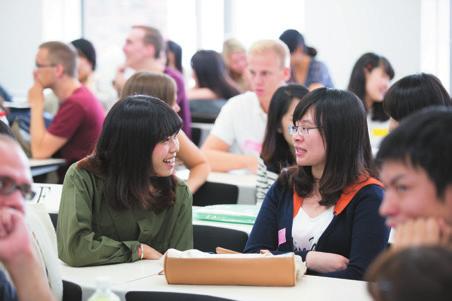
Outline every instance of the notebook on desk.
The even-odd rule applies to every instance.
[[[261,206],[253,205],[212,205],[208,206],[197,208],[193,211],[194,216],[199,220],[207,220],[212,221],[232,223],[245,224],[254,224],[255,220]]]

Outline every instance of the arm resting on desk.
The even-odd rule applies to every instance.
[[[225,172],[236,169],[242,169],[246,168],[256,174],[258,162],[256,157],[251,155],[245,155],[229,153],[229,148],[230,146],[221,139],[213,135],[209,135],[206,141],[202,147],[202,150],[206,156],[209,163],[211,165],[212,171]]]
[[[180,144],[180,150],[178,156],[184,163],[190,171],[187,183],[192,193],[196,192],[199,187],[207,180],[208,175],[210,171],[210,167],[205,156],[190,140],[185,133],[181,131],[178,136]]]

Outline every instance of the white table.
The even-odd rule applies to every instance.
[[[342,301],[358,300],[362,301],[371,300],[366,290],[366,282],[304,275],[297,283],[296,287],[267,287],[245,286],[218,286],[196,285],[168,285],[164,276],[158,274],[163,268],[160,261],[144,260],[139,262],[93,267],[74,268],[62,264],[61,271],[63,279],[79,284],[82,288],[84,301],[94,292],[96,278],[108,275],[112,284],[112,288],[124,301],[126,292],[131,291],[161,291],[210,295],[244,301],[287,300],[326,300]]]
[[[66,164],[65,160],[63,159],[52,158],[48,159],[29,159],[29,164],[33,178],[35,176],[46,174],[55,171],[61,166]]]
[[[257,176],[254,174],[239,172],[235,173],[235,172],[228,173],[218,172],[210,172],[206,181],[211,182],[229,184],[237,186],[239,190],[238,197],[238,204],[256,204],[256,186]],[[187,180],[188,178],[189,170],[185,169],[176,171],[176,176],[183,180]]]

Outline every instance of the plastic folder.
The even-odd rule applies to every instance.
[[[201,220],[207,220],[212,221],[233,223],[244,224],[254,224],[255,220],[261,206],[253,205],[212,205],[199,208],[193,212],[196,219]]]

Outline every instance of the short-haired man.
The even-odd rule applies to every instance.
[[[257,166],[257,159],[260,153],[267,119],[267,113],[272,95],[276,90],[288,80],[290,74],[289,63],[289,50],[285,44],[277,40],[262,40],[254,43],[248,51],[248,67],[251,79],[252,92],[247,92],[230,99],[223,107],[217,118],[210,134],[202,147],[214,171],[227,171],[235,169],[247,169],[255,173]]]
[[[385,187],[385,194],[383,202],[380,208],[380,213],[387,218],[386,224],[396,229],[393,244],[400,247],[427,244],[451,244],[452,209],[452,110],[444,107],[428,108],[409,116],[401,122],[400,126],[384,139],[377,155],[377,161],[381,167],[380,175]]]
[[[58,156],[66,160],[67,166],[91,153],[99,136],[105,115],[104,110],[99,102],[88,88],[80,84],[77,75],[77,54],[73,47],[61,42],[51,41],[40,45],[35,59],[34,82],[28,93],[28,99],[31,109],[31,124],[30,128],[31,140],[31,150],[33,158],[47,158],[59,151]],[[60,105],[56,114],[48,129],[46,129],[43,116],[44,108],[44,96],[42,91],[46,88],[50,88],[59,99]],[[60,172],[60,182],[64,175],[65,169]]]
[[[28,160],[18,144],[11,138],[4,135],[0,135],[0,254],[0,262],[4,265],[10,276],[15,287],[15,290],[7,279],[3,271],[0,268],[0,295],[3,300],[55,300],[51,292],[42,269],[35,255],[25,221],[24,198],[31,196],[31,174],[28,165]]]
[[[127,68],[137,71],[146,71],[151,72],[164,73],[174,79],[177,87],[176,100],[180,108],[179,114],[183,121],[183,129],[186,134],[191,136],[191,116],[187,98],[185,92],[185,86],[182,75],[176,70],[169,67],[165,66],[165,50],[166,44],[159,30],[153,27],[141,25],[134,25],[128,34],[123,49],[126,60],[124,65],[119,68],[114,81],[115,88],[120,92],[127,78],[125,74]]]

